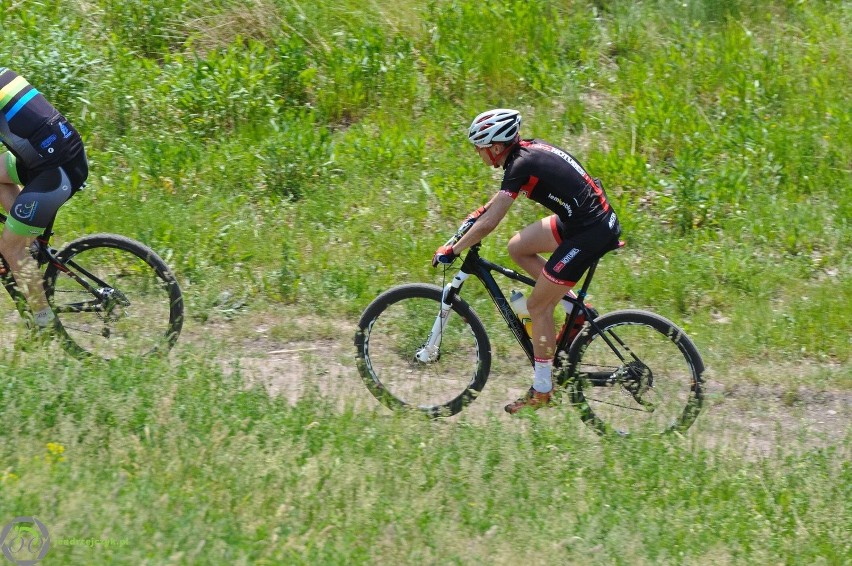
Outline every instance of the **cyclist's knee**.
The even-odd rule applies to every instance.
[[[22,236],[34,237],[39,235],[54,219],[59,209],[73,194],[72,185],[65,171],[61,167],[41,172],[27,183],[11,205],[6,223],[6,230]]]
[[[544,297],[533,293],[527,301],[527,307],[531,317],[534,320],[539,317],[546,317],[551,316],[555,309],[556,305],[559,301],[559,297],[554,300],[548,297]]]
[[[542,276],[538,280],[534,289],[527,301],[527,306],[531,317],[535,320],[536,316],[552,316],[555,309],[564,295],[570,290],[570,286],[555,283]]]
[[[507,245],[507,249],[510,256],[516,263],[523,264],[523,259],[537,256],[540,250],[535,249],[520,233],[517,233],[511,237]]]
[[[519,233],[515,233],[510,239],[507,245],[507,249],[509,254],[511,258],[517,262],[517,258],[522,257],[521,250],[521,241]]]

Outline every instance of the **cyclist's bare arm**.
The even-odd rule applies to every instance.
[[[466,234],[457,242],[452,246],[454,254],[459,254],[463,251],[479,242],[489,234],[497,227],[504,217],[514,201],[510,195],[499,191],[485,206],[486,210],[477,220]]]

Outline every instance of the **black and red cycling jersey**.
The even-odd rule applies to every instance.
[[[538,139],[520,140],[507,158],[504,167],[505,171],[500,190],[516,199],[521,192],[532,200],[541,204],[556,214],[569,234],[578,232],[604,219],[610,211],[611,207],[602,188],[587,172],[577,160],[566,151]]]

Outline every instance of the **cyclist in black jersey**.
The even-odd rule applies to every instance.
[[[557,338],[553,312],[563,296],[577,281],[593,261],[619,245],[620,225],[600,183],[591,177],[578,161],[564,150],[540,140],[519,138],[521,115],[515,110],[494,108],[475,117],[467,135],[485,164],[505,169],[500,190],[483,206],[469,215],[475,222],[468,232],[454,245],[440,247],[433,257],[433,264],[450,263],[464,250],[480,241],[496,228],[520,193],[550,210],[551,215],[526,227],[509,240],[508,249],[511,258],[537,281],[527,302],[531,320],[535,363],[533,385],[525,395],[505,407],[508,412],[514,413],[525,407],[537,409],[550,404],[553,392],[552,363]],[[551,253],[548,260],[541,253]]]
[[[0,140],[9,150],[0,156],[0,203],[9,214],[0,239],[0,253],[9,265],[17,284],[26,296],[36,324],[40,329],[51,326],[55,318],[45,296],[37,266],[29,251],[30,245],[53,221],[59,208],[82,187],[88,175],[88,165],[82,141],[74,127],[25,79],[10,69],[0,66]]]

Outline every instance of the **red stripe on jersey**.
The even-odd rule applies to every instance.
[[[610,207],[606,198],[602,190],[586,172],[584,176],[585,181],[592,187],[595,193],[598,197],[604,212],[608,212]]]
[[[519,190],[524,193],[529,199],[533,190],[537,184],[540,178],[530,175],[528,182],[523,185]]]

